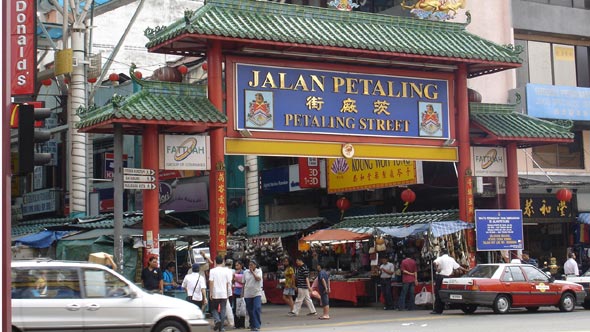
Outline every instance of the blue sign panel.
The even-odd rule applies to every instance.
[[[476,210],[475,214],[477,250],[480,251],[506,250],[523,250],[523,219],[521,210]]]
[[[237,130],[247,129],[251,131],[261,130],[279,132],[374,136],[385,137],[403,137],[445,139],[449,138],[449,117],[448,84],[447,80],[369,74],[308,69],[236,64],[237,72],[236,82],[237,94],[236,116]]]
[[[567,119],[581,121],[590,121],[590,88],[571,87],[535,84],[527,84],[526,89],[527,111],[528,115],[541,118],[558,119]]]
[[[262,190],[266,193],[285,193],[290,191],[289,182],[289,168],[287,167],[278,168],[261,171]]]

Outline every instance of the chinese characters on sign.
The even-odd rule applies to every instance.
[[[226,231],[227,227],[227,222],[226,193],[225,189],[226,187],[225,172],[216,172],[216,197],[218,205],[217,236],[217,252],[221,251],[225,252],[227,247],[227,235]]]
[[[420,78],[369,74],[361,73],[264,66],[237,63],[236,129],[261,130],[281,132],[333,134],[342,135],[368,135],[386,137],[422,137],[444,139],[449,138],[448,82],[442,79]]]
[[[535,222],[564,222],[569,221],[573,218],[572,213],[572,203],[576,199],[572,199],[570,202],[560,201],[553,195],[549,194],[550,195],[521,195],[521,208],[523,212],[523,217],[526,219],[535,219]]]
[[[422,183],[422,175],[421,162],[417,162],[404,160],[372,160],[350,159],[339,158],[337,159],[329,159],[327,164],[328,182],[328,193],[353,191],[357,190],[383,188],[399,185]]]

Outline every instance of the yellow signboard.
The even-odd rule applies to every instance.
[[[327,169],[328,189],[328,193],[344,192],[368,189],[384,188],[419,183],[418,179],[422,179],[421,170],[416,161],[402,160],[370,160],[337,158],[339,159],[328,159]]]
[[[63,49],[65,50],[60,50],[55,53],[55,67],[54,71],[56,76],[73,72],[73,49]]]

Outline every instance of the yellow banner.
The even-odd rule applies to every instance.
[[[344,192],[368,189],[386,188],[401,185],[414,184],[418,183],[418,172],[416,162],[407,160],[370,160],[337,158],[339,159],[328,159],[327,171],[328,189],[328,193]]]

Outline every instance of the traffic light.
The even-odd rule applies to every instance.
[[[44,165],[50,162],[51,158],[51,153],[37,153],[35,144],[45,142],[49,140],[51,135],[49,131],[35,128],[43,126],[43,120],[51,115],[51,110],[48,108],[38,108],[31,104],[20,104],[18,108],[18,174],[23,175],[30,174],[33,170],[34,166]]]

